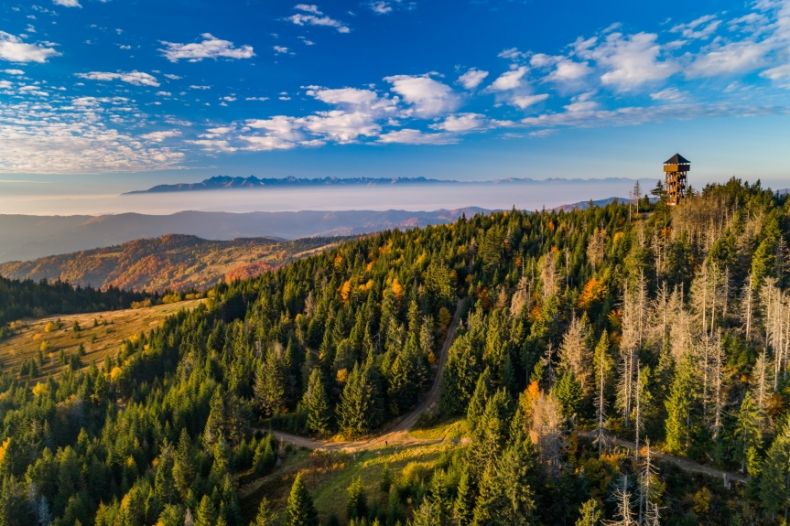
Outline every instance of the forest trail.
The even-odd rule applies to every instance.
[[[350,453],[387,447],[393,445],[405,446],[424,445],[441,442],[443,439],[421,439],[410,436],[409,432],[416,424],[422,415],[438,404],[441,393],[441,379],[449,354],[449,349],[455,338],[458,326],[467,301],[463,299],[458,301],[457,306],[440,351],[438,365],[432,386],[423,400],[415,409],[386,426],[379,435],[351,441],[337,441],[305,437],[275,430],[271,431],[275,438],[284,443],[308,450],[334,451]],[[740,473],[727,471],[697,463],[688,459],[663,453],[657,450],[651,452],[657,460],[671,464],[685,472],[700,474],[719,479],[727,486],[733,481],[743,483],[747,482],[747,477]],[[632,451],[636,448],[634,443],[606,434],[607,443]],[[594,439],[594,431],[578,431],[579,436]]]
[[[747,482],[747,477],[741,473],[725,471],[717,468],[701,464],[688,459],[660,452],[659,450],[651,449],[651,455],[659,461],[671,464],[685,472],[689,473],[702,474],[710,477],[720,479],[727,488],[732,481],[743,483]],[[608,434],[604,434],[606,444],[615,445],[633,452],[636,448],[635,443]],[[595,439],[595,431],[578,431],[578,435],[590,439]]]
[[[411,411],[385,426],[381,433],[377,435],[353,441],[335,441],[309,438],[279,431],[271,430],[274,437],[283,442],[303,449],[330,451],[355,452],[386,447],[393,445],[407,446],[437,443],[442,439],[421,439],[410,436],[409,432],[416,424],[422,415],[437,405],[440,399],[442,374],[448,358],[450,348],[455,338],[458,326],[466,305],[466,299],[460,299],[457,304],[455,311],[443,343],[440,349],[438,366],[430,389],[422,401]]]

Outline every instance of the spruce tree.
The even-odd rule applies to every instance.
[[[350,519],[366,518],[368,514],[367,498],[365,493],[365,489],[360,478],[355,478],[347,490],[348,495],[347,510],[347,517]]]
[[[597,500],[592,498],[584,502],[580,508],[579,513],[579,518],[575,521],[575,526],[601,526],[602,512],[601,507]]]
[[[466,526],[471,524],[473,516],[476,491],[472,476],[467,467],[462,473],[459,482],[453,507],[453,517],[459,526]]]
[[[525,443],[516,443],[509,446],[495,463],[489,464],[482,477],[479,494],[474,510],[473,523],[477,525],[497,524],[520,525],[536,524],[533,515],[535,508],[534,495],[529,483],[530,472],[534,463],[534,454]]]
[[[212,500],[208,495],[204,495],[200,502],[195,520],[195,526],[216,526],[218,518],[217,510]]]
[[[786,524],[790,518],[790,416],[788,416],[782,429],[776,437],[768,451],[761,475],[760,486],[760,496],[763,506],[767,513],[783,520]]]
[[[314,368],[311,372],[308,381],[308,386],[302,401],[307,418],[307,428],[314,433],[323,436],[328,435],[331,431],[332,415],[326,391],[324,386],[320,369]]]
[[[216,444],[220,437],[224,436],[224,428],[225,411],[223,397],[219,386],[214,392],[211,399],[209,413],[204,429],[203,436],[203,442],[207,449],[211,449]]]
[[[758,451],[762,441],[762,433],[760,427],[761,415],[756,402],[752,396],[748,391],[744,397],[740,406],[737,418],[736,427],[736,433],[738,444],[737,458],[741,460],[741,471],[747,471],[753,475],[757,474],[758,466]]]
[[[264,362],[257,370],[255,375],[254,390],[255,398],[264,416],[271,416],[280,413],[285,410],[286,400],[286,383],[285,372],[280,354],[282,350],[276,346],[267,353]]]
[[[287,526],[318,526],[318,516],[312,498],[307,489],[303,481],[301,472],[296,477],[292,486],[287,503],[286,513],[287,519]]]
[[[356,365],[349,376],[346,385],[343,390],[338,408],[338,421],[341,432],[347,436],[357,436],[367,433],[383,422],[383,411],[381,407],[381,402],[377,387],[378,379],[376,372],[371,360],[369,359],[364,366]]]
[[[485,410],[486,404],[488,400],[491,387],[491,376],[490,371],[487,367],[479,377],[473,393],[468,405],[467,412],[467,420],[471,428],[476,427],[477,422]]]
[[[688,358],[676,366],[676,372],[671,386],[669,395],[665,403],[667,414],[665,422],[665,429],[666,433],[665,444],[667,451],[673,454],[686,455],[692,444],[692,440],[696,433],[696,426],[697,382],[693,375],[693,366]]]
[[[277,518],[268,499],[264,497],[259,504],[258,511],[255,519],[250,526],[274,526],[277,522]]]

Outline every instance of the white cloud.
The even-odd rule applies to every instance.
[[[41,97],[49,97],[49,92],[42,90],[39,86],[33,85],[23,85],[18,90],[20,94]]]
[[[580,111],[576,107],[573,111],[553,112],[522,119],[521,123],[526,126],[543,128],[550,127],[596,127],[629,126],[675,119],[680,115],[689,119],[694,118],[716,116],[749,116],[769,114],[774,115],[777,111],[775,106],[738,105],[727,103],[714,103],[704,104],[683,103],[679,104],[660,104],[648,106],[626,106],[611,110],[596,109]]]
[[[545,138],[556,134],[556,129],[543,129],[541,130],[537,130],[529,132],[528,136],[534,138]]]
[[[457,138],[443,133],[424,133],[419,130],[407,128],[386,133],[379,137],[379,142],[387,144],[395,143],[400,144],[427,145],[438,145],[451,144],[457,142]]]
[[[482,82],[489,74],[487,71],[474,68],[471,68],[458,78],[458,82],[466,89],[471,90],[479,86]]]
[[[656,42],[657,36],[651,33],[639,33],[628,36],[618,33],[610,33],[604,41],[596,45],[597,41],[577,41],[577,52],[584,58],[594,60],[607,71],[601,75],[601,82],[623,92],[632,91],[645,85],[660,82],[677,72],[679,68],[675,62],[660,60],[661,46]]]
[[[24,73],[24,71],[20,69],[7,69],[3,70],[3,73],[10,75],[14,75],[16,76],[25,74]]]
[[[138,71],[126,72],[105,72],[93,71],[95,72],[81,73],[74,74],[80,78],[99,81],[113,81],[118,80],[132,85],[141,86],[158,87],[161,85],[155,77],[148,73]]]
[[[276,45],[272,47],[276,55],[277,54],[288,54],[289,52],[289,48],[285,46],[277,45]]]
[[[212,153],[233,153],[239,150],[238,148],[233,146],[226,140],[202,139],[198,139],[194,140],[190,140],[185,143],[192,144]]]
[[[287,150],[296,147],[296,143],[282,140],[275,136],[265,135],[267,136],[241,136],[240,140],[245,141],[248,145],[243,149],[250,151],[262,151]]]
[[[232,41],[220,39],[209,33],[202,33],[200,42],[186,43],[178,43],[162,41],[162,43],[165,47],[162,51],[164,56],[171,62],[176,62],[180,60],[187,60],[190,62],[197,62],[206,59],[228,58],[231,59],[247,59],[251,58],[255,55],[253,47],[249,45],[243,45],[237,48]]]
[[[420,117],[430,117],[454,111],[460,105],[460,99],[449,86],[433,79],[428,75],[413,76],[409,75],[398,75],[385,77],[386,81],[392,84],[392,91],[401,96],[407,103],[411,104],[414,115]]]
[[[466,132],[483,128],[486,124],[485,116],[475,113],[464,113],[460,114],[447,116],[444,121],[432,126],[433,129],[455,133]]]
[[[303,26],[320,26],[334,28],[340,33],[350,33],[350,28],[345,23],[327,16],[314,4],[297,4],[293,9],[300,11],[288,17],[287,20],[296,25]]]
[[[10,81],[6,80],[0,80],[0,89],[9,89],[11,88],[13,84]]]
[[[294,9],[297,10],[306,12],[318,15],[320,15],[323,13],[319,9],[316,4],[307,4],[301,3],[294,6]]]
[[[521,51],[514,47],[512,48],[506,49],[500,52],[497,56],[504,59],[515,61],[523,60],[529,57],[529,53]]]
[[[11,62],[22,63],[29,62],[44,63],[51,57],[60,54],[53,48],[51,43],[41,44],[30,44],[23,42],[21,38],[6,32],[0,30],[0,60],[5,60]]]
[[[768,79],[780,86],[786,88],[790,88],[790,64],[785,64],[764,71],[759,75],[762,77]]]
[[[374,13],[379,14],[387,14],[393,11],[393,9],[389,2],[383,1],[375,1],[370,3],[370,8]]]
[[[368,7],[376,14],[381,15],[389,14],[397,9],[412,10],[416,8],[416,2],[412,1],[396,0],[373,0],[368,3]]]
[[[103,98],[83,97],[72,99],[63,98],[49,103],[28,101],[0,106],[0,173],[100,173],[122,171],[141,171],[174,168],[179,166],[184,157],[183,153],[122,130],[148,118],[129,105],[128,99],[120,97]]]
[[[688,23],[675,25],[670,31],[676,33],[680,33],[684,38],[696,40],[701,39],[706,39],[715,33],[721,24],[721,20],[712,15],[704,15]]]
[[[586,62],[577,62],[566,59],[561,59],[556,64],[555,68],[548,77],[549,80],[560,83],[573,83],[581,79],[590,74],[592,70]]]
[[[330,89],[313,86],[308,89],[307,94],[319,100],[328,104],[338,105],[367,106],[373,105],[378,99],[378,95],[374,92],[370,90],[353,88],[346,88]]]
[[[686,71],[687,76],[691,78],[700,77],[707,77],[740,73],[756,69],[762,65],[767,49],[765,45],[749,41],[731,42],[719,48],[702,53],[694,60]]]
[[[218,136],[222,136],[230,134],[235,128],[232,126],[222,126],[216,127],[208,128],[205,133],[200,136],[206,138],[213,138]]]
[[[525,66],[522,66],[512,69],[500,75],[488,88],[489,90],[496,91],[505,91],[514,90],[522,87],[522,80],[529,69]]]
[[[380,132],[381,128],[372,114],[364,111],[356,111],[350,112],[339,110],[322,112],[303,118],[300,122],[305,129],[313,134],[321,136],[326,139],[341,143],[345,143],[354,141],[361,136],[375,136]]]
[[[536,94],[534,95],[517,95],[512,98],[511,103],[517,107],[521,109],[525,109],[536,104],[544,101],[549,98],[549,94]]]
[[[282,150],[294,148],[305,138],[303,133],[300,129],[300,118],[280,115],[265,119],[252,119],[245,121],[242,133],[236,138],[243,143],[240,149],[252,151],[263,151]],[[259,129],[263,133],[256,133]]]
[[[190,84],[189,89],[194,90],[201,91],[210,90],[212,86],[206,85],[191,85]]]
[[[82,7],[78,0],[53,0],[53,3],[60,6],[65,7],[80,8]]]
[[[293,141],[298,141],[303,138],[303,134],[298,129],[298,118],[280,115],[265,119],[252,119],[245,121],[247,127],[253,129],[262,129],[284,140]]]
[[[664,102],[675,102],[683,100],[685,97],[682,92],[675,88],[670,87],[650,94],[650,97],[652,100]]]
[[[172,138],[180,137],[183,134],[178,130],[166,130],[164,131],[159,131],[151,132],[141,135],[142,138],[156,143],[160,143]]]
[[[530,57],[530,65],[533,67],[540,68],[555,64],[558,62],[558,58],[553,56],[541,53],[536,53]]]

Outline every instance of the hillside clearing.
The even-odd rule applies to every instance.
[[[68,315],[53,316],[32,320],[16,322],[16,334],[0,342],[0,364],[4,370],[19,374],[24,364],[37,360],[38,375],[32,380],[40,380],[57,374],[69,367],[68,358],[78,354],[82,344],[84,352],[80,358],[80,368],[85,368],[94,363],[99,364],[107,357],[113,356],[117,352],[122,341],[159,326],[169,316],[183,309],[192,309],[205,300],[191,300],[142,308]]]

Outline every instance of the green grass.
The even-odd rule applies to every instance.
[[[410,436],[421,439],[442,439],[442,442],[404,446],[398,445],[355,453],[291,451],[274,473],[264,478],[262,483],[257,484],[254,492],[242,493],[242,507],[245,520],[253,520],[260,500],[266,496],[277,510],[284,511],[292,482],[300,471],[312,495],[322,521],[327,521],[331,515],[345,521],[348,487],[354,479],[360,478],[365,488],[369,503],[385,506],[387,497],[380,487],[387,470],[393,482],[435,469],[446,451],[456,448],[466,428],[465,421],[456,421],[425,429],[411,431]]]
[[[81,357],[82,368],[88,367],[93,363],[101,364],[107,356],[114,356],[118,351],[122,342],[161,325],[165,318],[183,309],[192,309],[204,300],[193,300],[142,308],[69,315],[54,316],[33,320],[15,321],[16,333],[0,342],[0,360],[3,370],[17,374],[23,363],[43,355],[44,363],[39,366],[39,375],[30,381],[38,382],[67,369],[60,359],[61,350],[68,356],[77,353],[81,343],[85,350],[85,355]],[[75,331],[75,321],[81,329]]]
[[[426,427],[417,429],[410,430],[410,436],[420,439],[442,439],[446,441],[451,441],[456,440],[468,432],[468,427],[464,419],[450,422],[444,422]]]

